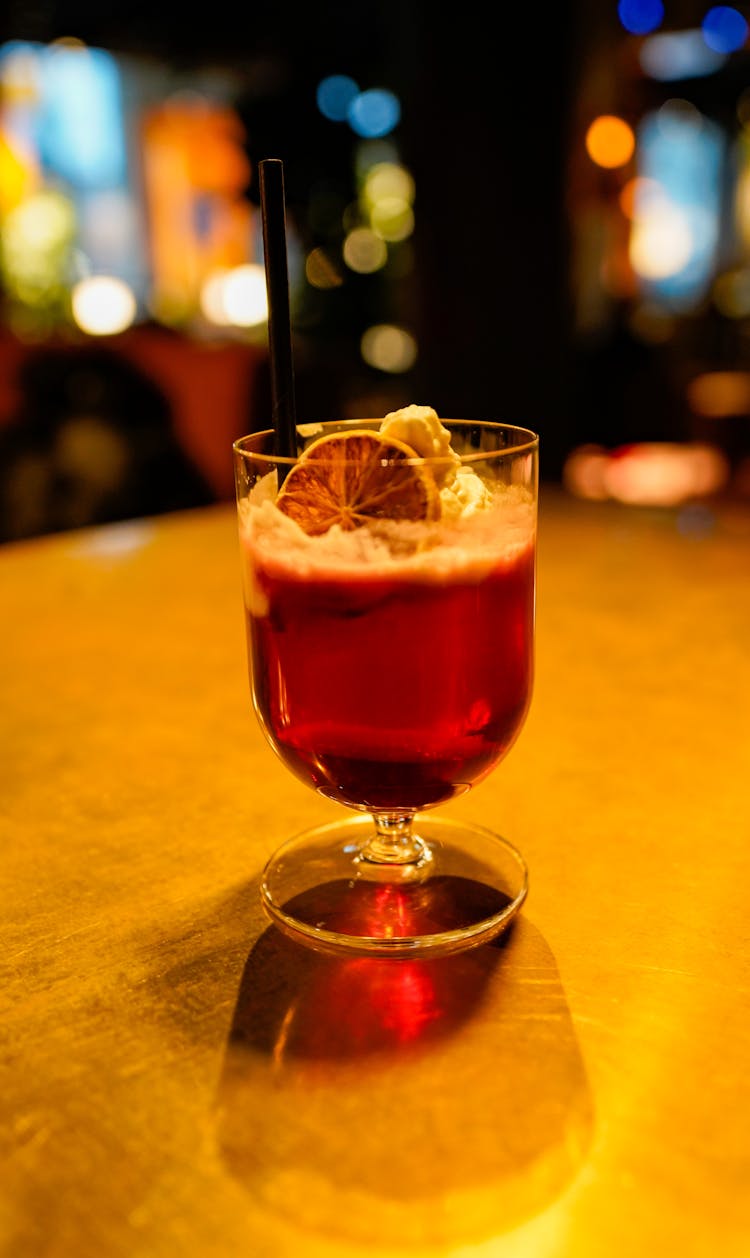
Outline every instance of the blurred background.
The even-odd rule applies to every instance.
[[[503,5],[493,18],[474,0],[441,12],[419,0],[344,4],[213,3],[192,13],[167,5],[9,0],[0,29],[0,542],[232,499],[231,440],[269,422],[270,396],[258,164],[264,156],[284,159],[297,420],[380,414],[411,402],[433,405],[444,416],[499,419],[535,428],[542,436],[542,477],[579,497],[675,511],[686,528],[711,527],[713,503],[750,506],[750,46],[745,8],[679,0],[578,0]]]

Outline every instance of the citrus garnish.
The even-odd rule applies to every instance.
[[[277,507],[310,535],[321,535],[337,524],[345,531],[355,530],[373,520],[430,521],[439,518],[441,507],[440,497],[432,471],[417,461],[419,457],[413,448],[397,439],[364,428],[323,436],[308,447],[287,475],[277,499]]]

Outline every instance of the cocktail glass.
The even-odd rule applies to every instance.
[[[363,525],[310,536],[278,509],[275,495],[298,460],[275,456],[273,431],[254,433],[233,443],[251,694],[255,712],[269,744],[292,773],[319,793],[351,810],[341,818],[281,842],[262,872],[261,895],[268,918],[286,933],[322,951],[398,957],[446,955],[489,941],[509,924],[525,900],[528,883],[525,861],[512,844],[489,828],[433,815],[431,810],[467,792],[488,775],[509,751],[525,721],[533,689],[538,436],[526,429],[498,423],[442,420],[451,437],[451,456],[406,461],[433,478],[443,504],[439,517],[419,522],[372,515]],[[311,426],[299,449],[333,433],[379,430],[380,420],[356,420]],[[352,469],[334,442],[335,476],[343,484]],[[400,470],[382,458],[377,474]]]

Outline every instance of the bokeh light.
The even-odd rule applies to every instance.
[[[338,74],[328,76],[319,82],[316,91],[316,103],[321,113],[330,120],[340,122],[346,121],[353,101],[359,94],[359,86],[352,78],[346,75]]]
[[[688,402],[694,413],[709,418],[724,418],[730,416],[750,416],[750,373],[743,371],[718,371],[704,373],[696,377],[689,383],[686,393]]]
[[[379,200],[372,207],[370,213],[370,222],[373,232],[384,240],[390,242],[397,242],[405,240],[414,232],[414,215],[410,205],[400,197],[386,197]]]
[[[127,179],[127,158],[123,111],[123,90],[120,71],[116,58],[104,49],[88,48],[76,40],[62,40],[40,49],[39,54],[43,75],[43,88],[37,120],[37,143],[46,163],[55,174],[79,189],[99,189],[121,185]]]
[[[663,196],[648,199],[642,208],[637,208],[629,243],[629,255],[631,264],[638,275],[647,280],[664,279],[681,271],[689,261],[693,250],[693,238],[688,219],[681,209]]]
[[[639,52],[639,62],[645,74],[658,81],[673,81],[704,77],[717,71],[726,61],[726,55],[708,46],[700,29],[659,33],[644,40]]]
[[[415,187],[413,176],[403,165],[392,161],[382,161],[374,164],[368,169],[363,182],[362,197],[371,206],[386,198],[397,198],[408,204],[414,203]]]
[[[414,232],[414,217],[412,206],[415,194],[414,179],[408,170],[397,161],[380,161],[369,167],[362,180],[357,215],[368,219],[371,230],[383,240],[392,243],[404,241]]]
[[[599,445],[591,444],[578,447],[569,454],[563,469],[563,482],[568,491],[577,497],[599,501],[611,500],[634,506],[672,507],[706,497],[719,491],[727,484],[730,474],[729,462],[721,450],[708,443],[643,442],[608,450]]]
[[[607,465],[604,481],[609,497],[623,503],[639,506],[672,506],[716,492],[726,484],[729,476],[728,460],[716,447],[701,443],[642,442],[614,451]]]
[[[577,497],[595,501],[606,501],[609,496],[605,483],[606,473],[610,455],[604,447],[596,443],[587,443],[572,450],[565,461],[562,474],[563,486],[572,494]]]
[[[379,88],[372,88],[357,95],[351,102],[347,115],[349,124],[356,134],[365,138],[374,138],[386,136],[393,131],[400,121],[401,109],[399,100],[390,90]]]
[[[391,373],[402,373],[411,369],[417,358],[417,344],[414,337],[409,332],[395,325],[382,324],[369,327],[364,333],[361,339],[361,356],[367,364],[381,371]]]
[[[133,324],[137,311],[137,304],[132,289],[122,280],[116,277],[100,275],[83,278],[72,288],[71,307],[74,320],[80,329],[90,335],[104,336],[122,332]]]
[[[201,311],[206,319],[217,326],[254,327],[264,323],[268,316],[267,293],[264,268],[260,264],[250,263],[231,268],[216,268],[209,273],[201,286],[200,299]]]
[[[27,249],[31,253],[47,253],[69,240],[75,228],[75,212],[71,201],[61,193],[49,189],[42,191],[23,202],[4,224],[4,234],[7,242],[21,250]]]
[[[715,6],[708,10],[703,19],[701,26],[703,37],[707,45],[716,52],[727,54],[739,50],[745,43],[748,33],[748,23],[742,14],[735,8],[728,6]]]
[[[5,214],[17,206],[37,189],[41,181],[40,174],[35,156],[24,142],[0,126],[0,214]],[[0,94],[2,91],[2,83],[0,83]]]
[[[613,169],[626,165],[631,158],[635,149],[635,136],[633,130],[625,120],[615,115],[601,115],[590,124],[585,137],[586,149],[592,161],[598,166],[609,169]]]
[[[228,268],[216,268],[208,273],[201,286],[200,295],[200,307],[204,316],[209,322],[219,326],[226,326],[229,322],[224,303],[224,284],[228,272]]]
[[[264,268],[260,264],[249,263],[231,269],[226,276],[223,285],[223,298],[224,306],[229,322],[240,327],[250,327],[260,325],[266,321],[268,315],[267,292]]]
[[[618,16],[623,27],[630,33],[638,35],[644,35],[658,28],[664,18],[664,6],[661,0],[619,0],[617,8]]]
[[[345,238],[342,251],[344,260],[349,269],[361,274],[369,274],[381,269],[387,261],[387,248],[383,239],[370,229],[366,227],[357,227],[350,231]]]
[[[6,290],[15,298],[31,306],[40,307],[59,301],[66,282],[67,268],[72,252],[77,226],[74,205],[63,193],[45,188],[21,202],[4,217],[0,238],[3,279]]]
[[[708,294],[714,277],[722,227],[723,201],[723,168],[727,140],[722,129],[698,110],[691,101],[670,98],[660,108],[645,115],[639,127],[637,173],[645,182],[637,184],[634,215],[628,249],[631,265],[641,281],[641,288],[672,309],[690,310]]]
[[[305,275],[309,284],[318,289],[325,290],[340,287],[343,282],[343,276],[327,251],[321,247],[316,247],[307,256],[305,263]]]

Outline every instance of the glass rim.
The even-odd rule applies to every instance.
[[[459,429],[481,428],[498,433],[513,432],[520,438],[515,444],[489,451],[472,451],[458,456],[462,464],[485,460],[492,457],[510,458],[536,451],[539,447],[539,435],[532,430],[520,425],[495,421],[444,418],[440,416],[440,423]],[[274,429],[261,429],[233,440],[232,449],[236,456],[274,466],[294,466],[302,456],[277,455],[247,448],[246,443],[274,437]],[[298,424],[297,429],[301,436],[313,438],[318,435],[326,435],[326,430],[332,427],[341,432],[367,426],[379,426],[384,420],[380,417],[325,421]],[[454,459],[447,455],[425,456],[417,455],[412,459],[404,460],[408,464],[443,466],[454,463]],[[345,463],[349,461],[341,458],[340,462]],[[322,428],[323,433],[316,432]]]

